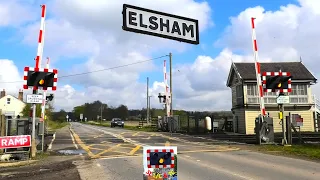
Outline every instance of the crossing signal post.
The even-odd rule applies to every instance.
[[[278,71],[280,72],[263,72],[262,75],[262,81],[264,92],[278,92],[279,94],[277,98],[277,103],[279,106],[279,119],[281,120],[283,136],[282,143],[284,145],[288,144],[288,142],[286,138],[285,126],[284,115],[284,104],[286,104],[290,103],[290,101],[289,96],[285,96],[284,92],[285,93],[289,93],[292,91],[291,86],[291,81],[292,75],[288,72],[284,72]]]
[[[39,89],[46,90],[50,90],[55,91],[57,88],[57,84],[58,78],[57,76],[58,72],[56,69],[38,68],[29,67],[25,67],[24,70],[24,81],[23,88],[26,89],[32,88],[33,90],[33,94],[37,94],[37,90]],[[32,157],[35,157],[36,149],[35,139],[36,133],[35,135],[36,128],[35,130],[36,107],[34,103],[33,105],[32,118]],[[53,94],[52,97],[53,99]]]

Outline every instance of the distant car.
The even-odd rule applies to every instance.
[[[111,121],[111,127],[115,127],[118,126],[124,128],[124,121],[122,119],[118,118],[113,118]]]

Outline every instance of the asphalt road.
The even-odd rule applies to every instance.
[[[72,130],[75,142],[79,148],[84,149],[86,153],[92,160],[85,160],[75,162],[79,172],[81,179],[88,180],[92,179],[95,180],[141,180],[143,171],[142,154],[142,149],[144,145],[153,146],[165,146],[163,145],[177,146],[178,150],[178,178],[182,180],[209,180],[250,179],[254,180],[261,179],[279,179],[283,180],[288,179],[293,180],[310,179],[320,179],[320,168],[319,163],[283,157],[269,155],[246,151],[241,151],[217,141],[190,137],[191,136],[177,135],[171,137],[166,134],[130,131],[119,128],[114,128],[100,127],[76,123],[72,123]]]

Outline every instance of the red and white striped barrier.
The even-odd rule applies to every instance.
[[[255,25],[254,22],[255,18],[251,18],[252,30],[252,38],[253,48],[255,64],[256,76],[257,81],[258,89],[260,100],[260,105],[261,115],[264,116],[266,115],[266,112],[264,103],[264,99],[263,95],[264,95],[263,89],[261,81],[261,70],[259,61],[258,50],[257,42],[256,37]]]

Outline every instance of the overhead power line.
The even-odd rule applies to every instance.
[[[91,71],[80,73],[65,75],[57,77],[60,78],[58,79],[70,77],[83,75],[88,74],[99,72],[111,70],[125,67],[138,64],[144,63],[150,61],[156,60],[162,58],[169,56],[167,55],[162,55],[164,56],[155,57],[157,58],[152,58],[147,60],[139,61],[136,62],[123,65],[115,66],[110,68],[106,68],[98,70]],[[0,82],[0,84],[11,83],[21,83],[24,81],[13,81],[9,82]]]

